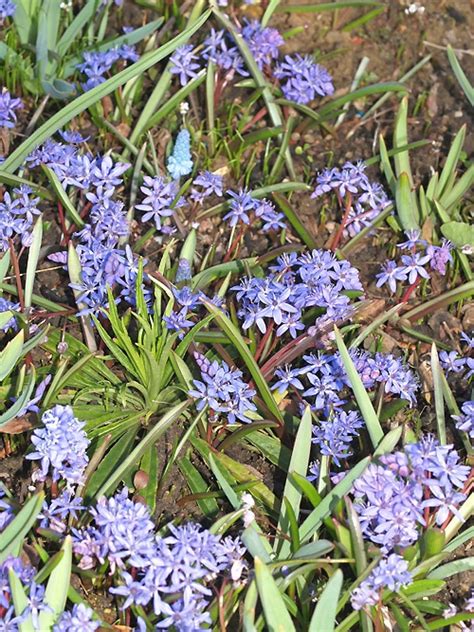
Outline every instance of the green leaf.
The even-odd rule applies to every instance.
[[[65,212],[78,228],[82,228],[84,226],[84,222],[76,210],[55,172],[49,167],[45,165],[41,166],[59,200],[64,208]]]
[[[155,445],[152,445],[144,454],[140,463],[140,469],[148,474],[148,484],[138,492],[141,497],[144,498],[149,508],[152,515],[153,515],[156,509],[156,499],[159,480],[158,473],[158,460],[157,449]]]
[[[89,501],[95,496],[100,488],[109,478],[115,470],[131,451],[136,437],[137,427],[134,427],[121,436],[109,450],[88,482],[84,491],[84,498]]]
[[[460,129],[452,143],[443,168],[436,186],[436,196],[441,197],[445,192],[446,185],[456,170],[464,142],[466,131],[466,125],[463,125]]]
[[[39,145],[50,137],[75,117],[95,103],[135,77],[140,75],[173,52],[176,48],[185,43],[208,19],[211,11],[207,11],[191,26],[171,40],[156,50],[145,54],[136,62],[98,86],[82,94],[51,117],[15,150],[7,158],[3,164],[3,172],[12,173],[23,164],[25,158]]]
[[[209,486],[196,468],[192,463],[188,457],[182,457],[179,462],[179,468],[184,477],[189,488],[193,494],[199,494],[209,491]],[[197,498],[196,501],[200,509],[207,518],[211,518],[217,515],[219,511],[219,506],[214,498]],[[216,471],[213,470],[215,475],[216,475]],[[209,458],[213,458],[211,454]]]
[[[36,222],[31,235],[31,243],[28,254],[24,294],[24,304],[26,311],[30,308],[32,304],[33,289],[42,241],[43,227],[41,215]]]
[[[276,102],[270,86],[258,66],[253,55],[244,39],[231,22],[218,8],[215,2],[212,2],[212,10],[219,22],[229,31],[236,43],[249,71],[253,78],[258,88],[262,89],[262,96],[272,122],[273,127],[279,127],[284,125],[284,122],[281,110]],[[291,179],[296,179],[292,160],[291,153],[288,148],[285,154],[286,166]]]
[[[453,221],[442,224],[441,229],[443,236],[454,244],[458,248],[469,247],[474,250],[474,225],[462,222]]]
[[[297,432],[290,462],[288,470],[288,474],[283,493],[283,497],[292,509],[297,520],[298,518],[302,495],[300,488],[296,485],[290,476],[296,474],[305,477],[307,473],[312,443],[311,444],[312,432],[312,417],[310,408],[308,406],[303,415]],[[284,558],[288,556],[290,551],[291,543],[286,537],[290,525],[287,505],[283,504],[281,508],[277,528],[277,532],[282,534],[283,537],[276,539],[274,548],[280,558]]]
[[[130,454],[126,457],[103,484],[97,493],[98,498],[114,490],[116,486],[120,481],[139,461],[148,448],[155,443],[162,434],[182,415],[189,405],[189,401],[185,401],[171,408],[149,431],[146,435]]]
[[[436,594],[446,586],[446,582],[442,580],[432,579],[422,579],[420,580],[416,580],[411,584],[405,588],[402,588],[401,591],[404,595],[408,596],[412,599],[418,599]]]
[[[221,328],[235,347],[250,373],[257,389],[267,407],[277,420],[283,423],[283,418],[267,382],[264,378],[259,367],[238,330],[229,318],[218,308],[208,301],[204,300],[204,304],[208,310],[214,317]]]
[[[16,334],[14,338],[8,342],[4,349],[0,353],[0,382],[4,380],[11,372],[22,355],[24,339],[24,332],[22,331]]]
[[[343,480],[336,485],[323,499],[319,505],[312,511],[302,524],[300,528],[300,540],[303,542],[309,540],[316,532],[321,525],[324,519],[330,515],[335,505],[351,490],[353,483],[364,471],[370,461],[370,457],[367,457],[362,460],[349,471],[348,471]]]
[[[385,5],[379,1],[373,0],[337,0],[334,2],[326,2],[315,4],[287,4],[276,7],[276,12],[294,13],[307,13],[329,11],[336,11],[345,8],[360,8],[374,6],[381,7]]]
[[[256,581],[259,595],[262,605],[265,618],[269,632],[295,632],[295,628],[282,596],[274,579],[270,570],[257,556],[254,560]]]
[[[409,177],[406,172],[402,172],[399,176],[396,185],[396,191],[395,195],[396,201],[396,208],[399,220],[405,232],[412,230],[419,229],[416,207],[413,206],[413,197]]]
[[[23,390],[18,398],[10,408],[0,415],[0,428],[16,417],[29,401],[33,391],[35,383],[35,374],[34,367],[31,367],[31,371],[27,382]]]
[[[440,566],[429,573],[428,572],[427,579],[445,579],[459,573],[467,571],[474,571],[474,557],[467,557],[469,558],[458,559]]]
[[[23,544],[23,539],[35,522],[41,510],[44,499],[44,493],[42,492],[29,499],[14,519],[8,525],[0,535],[0,564],[10,555],[19,556]]]
[[[343,581],[343,572],[338,568],[329,579],[317,602],[308,630],[308,632],[333,632],[336,624],[336,612]]]
[[[447,51],[448,59],[458,82],[460,86],[464,92],[471,106],[474,106],[474,89],[464,72],[458,60],[454,51],[450,45],[447,45]]]
[[[59,57],[64,57],[72,44],[81,31],[86,26],[97,11],[97,0],[88,0],[84,6],[78,13],[66,29],[57,44],[57,52]]]
[[[316,241],[310,233],[298,215],[297,211],[293,208],[287,199],[283,196],[273,192],[272,196],[294,230],[305,244],[309,248],[313,249],[317,247]]]
[[[10,265],[10,250],[7,250],[3,255],[1,259],[0,260],[0,282],[4,282],[3,281],[8,272]]]
[[[384,436],[380,423],[371,401],[349,353],[341,335],[336,327],[335,332],[336,342],[345,370],[347,374],[358,405],[363,417],[374,448],[377,448]]]
[[[447,440],[446,435],[446,428],[444,404],[443,387],[442,383],[443,373],[440,364],[436,345],[433,341],[431,349],[431,365],[433,381],[435,408],[438,439],[441,445],[446,445]]]
[[[16,615],[20,617],[28,606],[28,599],[23,586],[20,580],[12,569],[9,569],[9,583]],[[34,628],[31,615],[29,615],[23,620],[18,627],[20,632],[35,632],[35,628]]]
[[[50,629],[57,620],[64,610],[66,603],[70,580],[72,564],[72,537],[67,535],[61,548],[63,555],[59,563],[53,570],[50,576],[46,587],[44,599],[45,602],[53,611],[42,611],[39,616],[39,629],[44,630]]]

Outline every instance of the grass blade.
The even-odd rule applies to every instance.
[[[41,510],[44,499],[44,494],[42,492],[29,499],[15,518],[8,525],[0,535],[0,564],[10,555],[19,556],[23,543],[23,539],[35,522]]]
[[[37,266],[41,247],[43,230],[42,217],[40,216],[37,220],[33,229],[31,237],[31,244],[29,249],[24,292],[24,304],[26,312],[28,312],[32,305],[33,288],[34,284]]]
[[[116,486],[132,467],[138,463],[149,447],[155,443],[158,439],[181,415],[189,407],[189,401],[185,401],[171,408],[155,425],[128,456],[122,462],[113,472],[107,481],[105,481],[97,493],[97,497],[107,494],[116,487]]]
[[[460,86],[464,92],[471,106],[474,106],[474,89],[464,72],[458,60],[454,51],[450,45],[447,45],[447,51],[448,59],[452,68],[456,78]]]
[[[378,446],[384,436],[378,417],[361,379],[356,369],[345,344],[339,330],[335,328],[336,343],[353,391],[364,420],[372,442],[374,449]]]
[[[301,525],[300,530],[300,539],[302,542],[307,541],[314,535],[321,525],[325,518],[329,516],[333,508],[350,490],[354,481],[363,473],[370,461],[370,456],[362,460],[349,471],[341,482],[336,485],[324,498],[321,502],[310,514]]]
[[[72,562],[72,539],[69,534],[65,539],[61,549],[63,553],[62,558],[51,573],[45,590],[44,601],[52,610],[42,611],[39,616],[39,629],[44,630],[50,630],[65,608],[70,581]]]
[[[447,440],[446,435],[446,428],[443,391],[442,371],[436,346],[434,342],[433,342],[431,350],[431,365],[433,381],[435,407],[438,438],[441,445],[446,445]]]
[[[292,479],[292,475],[295,474],[305,477],[307,473],[311,449],[312,423],[311,409],[307,407],[301,419],[296,436],[283,494],[283,499],[288,502],[294,513],[297,520],[300,506],[302,499],[302,493],[300,488],[296,485]],[[277,531],[287,535],[290,525],[287,504],[283,503],[281,509],[278,524]],[[291,544],[289,540],[285,538],[278,538],[275,542],[275,548],[280,558],[288,557],[291,548]]]
[[[270,570],[260,558],[256,557],[254,561],[256,581],[259,595],[262,605],[265,618],[269,632],[295,632],[295,628],[282,596],[274,579]]]
[[[319,598],[308,629],[308,632],[333,632],[336,622],[336,616],[337,606],[343,582],[343,572],[338,568],[332,576],[331,576]]]

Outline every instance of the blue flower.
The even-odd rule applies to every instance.
[[[22,108],[23,106],[21,99],[12,97],[9,91],[4,87],[0,93],[0,127],[3,127],[11,129],[15,127],[17,120],[16,111]],[[1,6],[0,9],[0,17],[7,17],[1,14]]]
[[[356,610],[361,610],[367,608],[367,606],[376,606],[380,599],[381,591],[385,589],[396,592],[401,588],[407,586],[413,582],[413,578],[408,568],[408,562],[397,554],[391,554],[386,559],[382,559],[372,572],[351,594],[351,601],[352,607]]]
[[[197,76],[197,72],[200,68],[200,64],[196,63],[197,57],[193,52],[193,46],[188,44],[178,47],[171,56],[170,61],[171,66],[170,69],[171,74],[175,74],[179,75],[180,83],[183,86],[187,84],[190,78],[191,79]]]
[[[54,481],[65,479],[68,485],[74,485],[81,482],[85,468],[88,462],[86,451],[90,443],[83,428],[85,424],[76,418],[70,406],[57,405],[43,414],[42,419],[43,427],[34,430],[31,440],[35,447],[33,453],[27,454],[25,459],[36,460],[41,460],[41,469],[33,473],[34,480],[44,481],[50,470]]]
[[[275,68],[274,75],[281,80],[287,80],[282,86],[282,92],[286,98],[301,104],[306,104],[313,100],[317,95],[324,96],[333,94],[334,90],[332,79],[326,69],[314,62],[312,58],[308,55],[304,56],[297,54],[293,56],[286,55],[283,62],[279,63]]]

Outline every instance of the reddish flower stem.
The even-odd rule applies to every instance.
[[[331,242],[330,249],[334,252],[338,247],[342,237],[344,229],[348,221],[349,215],[352,208],[352,195],[348,192],[346,195],[345,212],[337,231],[334,237]]]
[[[273,330],[274,326],[274,321],[271,321],[265,333],[261,339],[256,351],[255,356],[255,360],[257,363],[259,359]]]
[[[24,295],[21,280],[21,275],[20,271],[18,258],[14,247],[13,240],[9,237],[9,243],[11,258],[13,266],[19,301],[22,313],[24,310]]]

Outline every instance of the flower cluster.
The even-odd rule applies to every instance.
[[[63,534],[67,528],[67,522],[70,518],[77,519],[78,513],[84,509],[81,497],[75,497],[74,491],[70,486],[62,490],[60,495],[48,502],[44,501],[40,518],[41,518],[40,527],[46,529],[46,528]]]
[[[19,629],[18,625],[26,619],[30,618],[34,630],[40,630],[38,619],[41,612],[51,612],[51,608],[46,604],[44,598],[45,594],[45,590],[44,586],[36,584],[34,580],[36,573],[36,569],[30,565],[26,564],[18,557],[10,556],[0,564],[0,610],[5,611],[0,620],[0,630],[11,631],[15,631]],[[13,571],[22,584],[25,590],[25,598],[23,608],[19,616],[15,616],[15,609],[13,605],[12,594],[9,575],[9,571]]]
[[[474,374],[474,359],[473,355],[474,343],[474,336],[472,334],[461,333],[460,339],[461,355],[456,351],[440,351],[439,357],[442,368],[449,374],[450,373],[462,375],[466,379],[470,379]]]
[[[139,57],[134,46],[123,44],[105,51],[87,52],[83,54],[83,62],[76,67],[87,76],[87,81],[81,85],[85,91],[89,90],[103,83],[106,79],[105,74],[110,71],[114,64],[120,60],[133,62],[137,61]]]
[[[21,99],[12,97],[9,91],[4,87],[0,93],[0,127],[8,128],[11,129],[15,127],[17,120],[16,111],[23,107]],[[0,9],[0,17],[5,17],[1,15],[1,6]]]
[[[474,400],[464,402],[461,408],[461,415],[452,416],[456,423],[456,428],[459,430],[467,433],[471,439],[474,439]]]
[[[353,489],[355,501],[354,506],[359,516],[363,536],[382,546],[382,553],[388,553],[396,546],[405,547],[410,545],[418,539],[420,527],[434,523],[442,526],[452,513],[461,520],[457,507],[466,497],[461,490],[468,477],[470,468],[461,464],[457,451],[450,445],[439,445],[435,438],[429,435],[424,437],[417,443],[407,444],[402,451],[386,454],[379,458],[379,464],[371,463],[360,478],[355,481]]]
[[[319,308],[324,317],[317,320],[319,324],[325,319],[335,321],[349,317],[352,311],[350,300],[346,293],[350,291],[362,291],[358,271],[346,261],[338,261],[330,251],[314,250],[298,256],[294,253],[278,257],[275,265],[270,267],[270,273],[264,278],[245,278],[237,285],[231,288],[235,292],[239,307],[238,315],[243,321],[243,328],[247,329],[255,324],[261,333],[265,333],[269,324],[276,327],[276,335],[281,336],[288,331],[294,339],[305,327],[302,321],[303,311],[307,308]]]
[[[386,559],[382,559],[372,572],[351,594],[351,601],[352,607],[356,610],[361,610],[369,606],[374,606],[379,602],[382,590],[387,589],[396,592],[401,588],[407,586],[412,583],[413,578],[408,569],[408,562],[399,555],[395,554],[391,554]]]
[[[65,480],[68,486],[75,485],[81,482],[88,460],[86,451],[90,443],[83,428],[85,424],[76,418],[70,406],[57,405],[42,415],[43,427],[34,430],[31,440],[35,447],[33,452],[26,455],[27,460],[41,460],[41,468],[33,473],[33,480],[44,481],[51,471],[53,481]]]
[[[201,380],[192,380],[195,388],[188,393],[197,400],[197,409],[202,410],[206,405],[215,414],[223,414],[229,423],[234,423],[238,420],[248,423],[250,419],[248,413],[257,409],[252,400],[256,393],[247,383],[242,380],[242,371],[230,368],[226,362],[210,361],[201,354],[195,352],[194,356],[201,372]]]
[[[178,180],[181,177],[187,175],[192,172],[193,166],[192,158],[190,148],[190,135],[188,130],[183,129],[178,133],[173,150],[173,151],[168,160],[167,166],[170,174],[174,180]]]
[[[364,228],[372,224],[381,211],[389,205],[390,201],[383,187],[380,183],[370,181],[366,173],[366,165],[362,160],[355,164],[347,161],[341,169],[337,168],[325,169],[316,178],[317,185],[311,197],[315,198],[334,193],[341,209],[345,214],[344,219],[344,235],[352,237]]]
[[[318,446],[321,455],[330,457],[337,466],[340,466],[340,460],[345,459],[352,455],[350,449],[350,445],[355,437],[359,435],[358,431],[364,424],[359,414],[355,411],[346,411],[336,409],[330,413],[329,417],[326,421],[322,421],[313,426],[313,443]]]
[[[95,508],[90,510],[93,520],[89,527],[74,532],[74,551],[82,557],[80,564],[81,568],[91,568],[98,562],[108,562],[112,572],[118,571],[116,585],[109,591],[123,599],[123,610],[131,605],[142,606],[159,619],[158,628],[174,628],[179,631],[198,629],[211,621],[207,610],[212,591],[208,585],[227,573],[237,580],[242,567],[244,550],[238,539],[228,538],[224,539],[191,522],[181,526],[168,525],[169,535],[163,537],[156,534],[147,506],[128,500],[128,493],[125,489],[109,499],[100,498]]]
[[[119,296],[116,301],[123,300],[133,306],[135,302],[135,291],[138,274],[138,258],[132,252],[129,246],[118,248],[119,242],[128,236],[129,227],[123,202],[115,199],[116,191],[123,183],[122,175],[131,166],[126,163],[114,162],[110,156],[93,155],[79,150],[79,146],[83,141],[82,137],[76,133],[63,133],[64,143],[49,140],[30,155],[27,161],[32,168],[40,164],[45,164],[54,171],[64,188],[72,187],[81,191],[90,207],[87,222],[74,236],[79,242],[76,248],[81,266],[81,278],[79,282],[70,285],[77,293],[77,300],[81,307],[80,314],[98,313],[108,305],[108,288],[119,288]],[[67,264],[67,257],[65,251],[48,256],[52,261]],[[151,301],[151,291],[143,287],[144,294],[147,301]]]
[[[177,198],[179,189],[178,183],[174,181],[169,182],[161,176],[145,176],[140,190],[145,196],[139,204],[135,205],[135,209],[144,213],[141,218],[141,222],[153,221],[157,230],[166,233],[174,232],[174,228],[165,222],[167,218],[172,217],[175,209],[184,205],[185,201],[183,197]]]
[[[332,456],[337,465],[339,458],[344,458],[350,454],[346,449],[363,423],[354,412],[347,413],[339,409],[346,403],[345,394],[351,385],[339,353],[328,354],[318,351],[304,356],[300,367],[287,366],[276,368],[275,375],[278,379],[272,387],[283,394],[291,388],[301,392],[297,399],[303,397],[302,408],[309,404],[312,409],[325,417],[315,429],[315,442],[320,446],[321,454]],[[406,400],[413,406],[416,402],[416,392],[418,388],[418,382],[413,372],[401,359],[389,354],[377,353],[373,356],[364,351],[357,350],[349,352],[366,390],[372,390],[382,383],[386,395],[393,395]]]
[[[3,20],[14,15],[16,10],[16,3],[12,0],[0,0],[0,20]]]
[[[14,189],[11,195],[7,190],[3,196],[3,200],[0,204],[0,252],[5,251],[9,248],[10,240],[14,240],[17,236],[21,236],[21,244],[25,247],[29,247],[31,243],[31,234],[35,216],[39,215],[42,213],[38,208],[39,198],[34,196],[30,187],[26,185],[20,185],[20,187]]]
[[[73,630],[77,630],[83,632],[93,632],[101,627],[101,622],[93,618],[93,610],[84,604],[74,604],[74,605],[71,611],[64,611],[59,618],[57,622],[53,627],[53,632],[70,632]]]
[[[279,58],[279,50],[284,44],[284,40],[277,29],[263,26],[256,20],[244,24],[239,33],[247,45],[258,67],[281,82],[281,90],[286,98],[301,104],[307,104],[318,96],[332,95],[334,91],[332,79],[326,69],[316,63],[310,56],[286,55],[280,63],[274,64]],[[244,60],[234,39],[227,31],[211,29],[210,33],[204,41],[201,56],[204,61],[210,61],[215,64],[228,81],[236,74],[246,77],[249,73],[246,69]],[[193,46],[188,44],[178,48],[170,58],[172,74],[178,75],[182,86],[186,85],[188,81],[196,77],[201,68],[198,56],[195,52]]]
[[[229,226],[234,227],[239,224],[250,225],[255,225],[255,221],[262,221],[262,230],[266,232],[286,227],[283,214],[276,211],[274,205],[266,199],[260,200],[255,199],[247,189],[240,189],[238,193],[228,189],[227,193],[231,199],[229,204],[230,208],[229,212],[222,218],[229,221]]]
[[[398,282],[407,282],[412,286],[422,280],[430,278],[430,272],[426,269],[429,264],[431,270],[435,271],[442,275],[446,275],[446,265],[453,260],[451,252],[453,247],[449,241],[443,239],[440,246],[431,245],[421,238],[419,229],[406,232],[407,240],[397,246],[402,250],[406,250],[408,254],[401,254],[399,265],[395,260],[387,260],[382,266],[381,272],[376,275],[377,281],[377,288],[387,284],[392,293],[396,292]]]
[[[334,87],[332,82],[332,78],[326,69],[315,62],[311,56],[307,55],[303,56],[297,54],[293,56],[286,55],[283,62],[277,65],[273,74],[281,81],[285,81],[282,85],[282,92],[286,98],[300,104],[306,104],[312,101],[318,96],[325,96],[334,94]]]
[[[204,171],[199,173],[197,177],[194,179],[190,197],[194,203],[201,204],[203,203],[204,199],[214,194],[218,197],[222,197],[223,193],[223,179],[221,175],[208,171]]]

